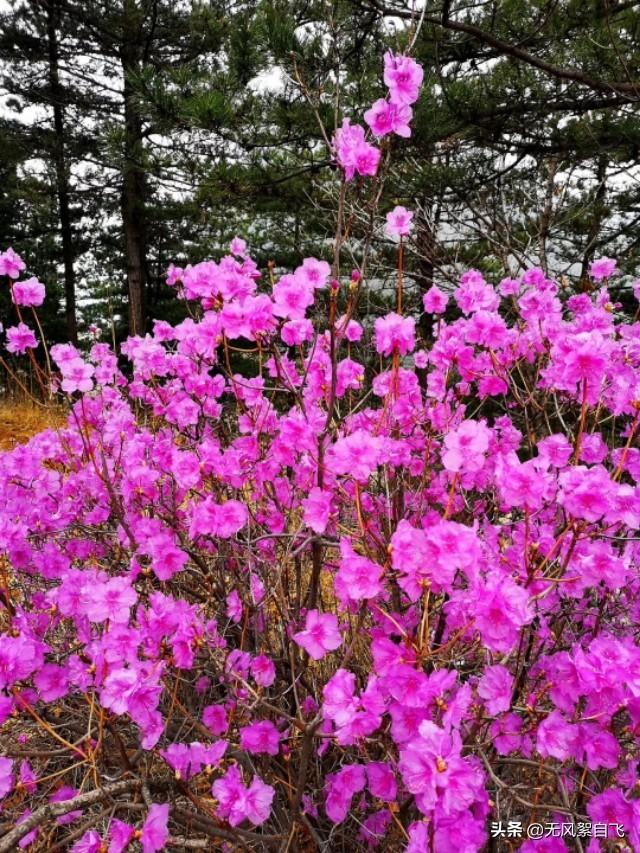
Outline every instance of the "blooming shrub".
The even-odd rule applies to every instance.
[[[153,333],[124,343],[125,368],[104,342],[85,355],[70,344],[51,348],[54,387],[71,400],[68,423],[0,456],[0,679],[2,851],[24,848],[99,851],[201,849],[478,851],[487,847],[491,820],[604,825],[599,839],[514,840],[523,851],[608,850],[606,836],[640,850],[637,770],[640,729],[639,563],[640,481],[640,325],[617,316],[605,287],[616,266],[606,258],[593,267],[594,290],[562,301],[558,285],[537,268],[495,287],[474,270],[464,273],[448,310],[446,293],[434,286],[423,301],[434,320],[434,342],[418,350],[415,322],[398,307],[366,332],[356,318],[359,273],[344,283],[326,263],[312,258],[262,291],[245,243],[237,238],[226,257],[170,271],[168,279],[193,315],[175,326],[157,321]],[[28,354],[38,342],[19,311],[40,304],[40,283],[15,284],[24,263],[9,249],[0,261],[14,291],[19,324],[7,330],[7,349]],[[422,75],[410,58],[386,56],[385,78],[402,124]],[[348,125],[338,135],[336,155],[348,179],[375,171],[374,145]],[[232,368],[234,347],[252,350],[256,368],[246,375]],[[402,208],[388,222],[401,242],[412,218]],[[374,132],[381,137],[385,110],[377,103]]]

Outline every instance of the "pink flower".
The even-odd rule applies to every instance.
[[[341,668],[330,678],[323,690],[323,702],[322,709],[325,716],[339,727],[348,724],[353,718],[358,709],[358,702],[354,696],[355,688],[355,674]]]
[[[541,508],[551,478],[539,470],[537,460],[529,460],[521,464],[514,450],[505,455],[499,455],[496,461],[496,478],[502,500],[507,508],[524,507],[530,510],[535,510]]]
[[[296,269],[294,274],[296,278],[312,289],[321,289],[325,287],[331,272],[331,266],[325,261],[321,261],[313,257],[304,258],[302,265]]]
[[[366,142],[364,129],[359,125],[351,126],[349,119],[345,119],[341,128],[336,131],[334,141],[337,163],[345,171],[345,180],[351,181],[356,173],[362,176],[372,176],[376,174],[380,158],[380,150]]]
[[[176,546],[172,538],[163,534],[159,535],[148,540],[148,547],[149,553],[152,559],[152,568],[156,577],[160,580],[165,581],[169,580],[175,575],[182,570],[188,561],[189,557],[186,552]]]
[[[414,353],[414,363],[417,369],[427,369],[429,362],[429,356],[427,350],[419,350]]]
[[[10,352],[16,354],[24,354],[26,350],[36,348],[38,344],[35,336],[32,330],[23,323],[21,321],[17,326],[6,328],[7,342],[6,348]]]
[[[364,119],[371,129],[372,133],[377,137],[382,137],[390,133],[406,138],[410,137],[411,133],[409,125],[412,118],[412,108],[407,104],[401,104],[389,102],[385,99],[378,99],[364,115]]]
[[[281,335],[283,342],[289,346],[297,346],[313,339],[314,331],[313,325],[311,321],[307,319],[291,320],[283,324],[281,328]]]
[[[467,315],[483,309],[492,312],[497,310],[500,300],[498,295],[493,288],[484,279],[479,270],[471,269],[461,276],[459,286],[454,293],[454,297],[462,312]]]
[[[314,303],[313,287],[299,277],[292,275],[283,275],[273,288],[273,296],[274,302],[273,311],[276,316],[296,320],[302,320],[308,307]]]
[[[506,277],[499,282],[498,289],[501,295],[506,297],[509,296],[514,296],[518,294],[520,290],[521,284],[519,280]]]
[[[640,818],[636,802],[633,798],[627,799],[621,790],[614,788],[608,788],[601,793],[593,795],[587,804],[587,812],[592,821],[608,826],[608,837],[616,838],[616,825],[621,823],[628,835],[634,830],[637,835]]]
[[[36,840],[40,830],[38,826],[37,826],[25,835],[18,843],[18,847],[21,849],[25,849]],[[30,809],[26,809],[18,819],[16,822],[17,827],[18,826],[23,823],[30,817],[32,813]]]
[[[19,777],[19,781],[27,792],[32,794],[36,792],[37,788],[37,776],[28,761],[25,759],[20,763]]]
[[[236,236],[232,240],[229,247],[229,251],[233,254],[243,259],[247,257],[247,245],[245,240],[241,238]]]
[[[242,600],[236,590],[232,590],[227,596],[226,600],[227,606],[227,615],[234,623],[238,623],[241,621],[243,613],[243,607]]]
[[[274,683],[276,676],[276,670],[274,662],[270,658],[263,654],[254,658],[250,667],[254,679],[259,686],[268,687]]]
[[[224,776],[216,781],[212,787],[212,794],[218,802],[217,813],[220,818],[227,819],[231,826],[235,827],[247,819],[256,826],[265,822],[269,817],[271,810],[271,806],[275,792],[271,786],[267,785],[255,775],[248,790],[244,785],[240,771],[235,765],[229,768]]]
[[[612,504],[614,486],[608,473],[603,466],[599,465],[592,468],[584,466],[577,466],[561,473],[558,479],[560,490],[558,494],[558,502],[573,516],[594,523],[600,520],[604,514],[608,511]]]
[[[409,211],[403,206],[398,205],[386,215],[386,235],[392,238],[398,238],[408,236],[412,229],[413,212]]]
[[[505,653],[511,650],[518,639],[521,628],[532,620],[533,612],[529,604],[529,596],[526,590],[517,584],[509,577],[497,578],[492,576],[487,583],[479,587],[475,596],[475,621],[483,642],[492,651]]]
[[[154,804],[149,807],[146,819],[142,828],[140,842],[144,853],[154,853],[163,849],[169,835],[168,830],[169,804]]]
[[[92,390],[93,386],[92,376],[94,375],[95,369],[92,365],[85,363],[81,358],[77,358],[63,364],[61,368],[63,377],[61,385],[61,389],[67,393],[72,393],[77,391],[86,392]]]
[[[4,757],[0,757],[0,799],[4,798],[12,789],[14,784],[13,767],[13,760]]]
[[[415,795],[420,810],[428,815],[439,801],[444,812],[461,811],[469,807],[475,801],[475,791],[478,781],[472,764],[463,758],[460,753],[462,744],[458,733],[446,731],[430,721],[423,721],[419,727],[419,736],[411,740],[400,752],[399,770],[407,789]]]
[[[410,57],[399,55],[395,56],[389,50],[384,57],[384,81],[389,89],[391,102],[400,105],[411,104],[417,100],[424,75],[423,68]]]
[[[425,530],[414,528],[406,519],[402,519],[391,538],[392,567],[400,573],[398,583],[412,601],[417,601],[421,594],[423,587],[427,583],[435,589],[450,591],[457,571],[460,570],[472,576],[480,557],[480,548],[478,538],[472,529],[460,524],[443,520],[435,522]]]
[[[603,280],[608,279],[618,272],[616,260],[607,257],[603,257],[593,261],[590,266],[589,274],[594,280],[599,282]]]
[[[204,708],[202,715],[202,719],[205,726],[215,735],[222,735],[227,731],[228,725],[226,711],[222,705],[211,705]]]
[[[526,841],[523,845],[518,848],[518,853],[569,853],[569,849],[564,841],[558,837],[545,837],[538,839]],[[596,853],[600,848],[593,848],[591,843],[588,848],[589,853]]]
[[[306,618],[305,629],[293,635],[295,642],[307,651],[311,658],[315,660],[320,660],[329,652],[337,649],[342,643],[342,638],[335,615],[330,613],[322,613],[315,609],[308,612]]]
[[[485,669],[483,675],[478,684],[478,694],[484,701],[489,714],[494,715],[510,709],[514,678],[504,665],[496,664]]]
[[[558,468],[564,468],[573,454],[573,447],[564,435],[557,434],[553,434],[538,442],[537,448],[540,458],[548,464]]]
[[[579,731],[577,727],[567,722],[559,711],[553,711],[538,725],[536,745],[538,753],[543,757],[553,757],[563,761],[572,756],[576,743]]]
[[[109,828],[109,844],[108,853],[124,853],[133,837],[135,831],[134,827],[124,822],[114,818],[111,821]]]
[[[370,762],[366,767],[369,790],[372,796],[390,803],[396,799],[397,791],[397,784],[395,775],[389,764],[385,762]]]
[[[583,760],[587,767],[592,770],[603,768],[613,770],[618,766],[621,750],[620,745],[613,734],[594,723],[584,723],[579,726],[579,732],[576,744],[576,750],[580,755],[580,760]],[[582,752],[585,758],[582,759]]]
[[[308,497],[301,502],[304,510],[303,519],[306,525],[319,535],[325,532],[329,519],[331,508],[331,493],[324,490],[318,487],[313,487],[309,492]]]
[[[326,794],[325,809],[328,817],[335,823],[341,823],[347,816],[354,794],[364,789],[366,782],[365,772],[363,766],[359,764],[344,766],[335,774],[328,774],[325,788]]]
[[[0,275],[5,275],[14,279],[18,278],[21,271],[25,269],[26,265],[22,259],[12,248],[8,248],[5,252],[0,253]]]
[[[434,285],[423,295],[423,305],[425,312],[435,314],[441,314],[445,312],[449,297],[435,285]]]
[[[33,681],[39,692],[41,699],[46,702],[52,702],[62,697],[68,692],[69,684],[68,674],[64,668],[51,663],[47,663],[42,666],[39,671],[34,677]]]
[[[53,803],[58,802],[62,802],[73,799],[77,795],[78,791],[74,788],[68,785],[64,785],[56,791],[50,796],[49,801]],[[57,818],[56,823],[60,826],[70,824],[82,816],[82,810],[73,810]]]
[[[367,844],[368,849],[374,849],[380,845],[383,841],[392,818],[391,813],[389,809],[382,809],[369,815],[363,822],[358,834],[358,838]]]
[[[257,575],[252,572],[250,576],[250,589],[252,601],[255,605],[259,605],[263,602],[265,595],[265,588],[263,582]]]
[[[413,350],[415,343],[415,320],[411,317],[403,317],[392,311],[384,317],[378,318],[374,323],[376,351],[387,356],[396,351],[402,356]]]
[[[402,853],[424,853],[429,847],[429,828],[427,824],[423,822],[415,822],[410,825],[408,830],[409,842]]]
[[[102,842],[101,836],[94,830],[88,830],[71,848],[71,853],[100,853]]]
[[[245,819],[244,798],[246,791],[238,765],[231,765],[224,776],[214,782],[212,786],[212,794],[218,803],[216,810],[217,815],[222,819],[228,819],[231,826],[236,826]]]
[[[522,719],[515,714],[511,713],[507,713],[499,716],[491,725],[489,729],[490,734],[497,751],[501,755],[506,755],[519,749],[523,740],[520,734],[522,727]]]
[[[270,815],[272,802],[275,795],[275,790],[270,786],[263,782],[258,776],[254,776],[251,784],[244,797],[244,809],[248,820],[255,826],[260,825],[266,821]]]
[[[228,539],[232,537],[244,527],[248,520],[248,512],[245,504],[234,499],[229,500],[222,504],[216,504],[210,496],[203,501],[195,505],[194,504],[190,529],[190,536],[207,536]]]
[[[43,304],[45,296],[45,287],[37,278],[33,277],[23,281],[14,283],[11,289],[12,301],[17,305],[27,307],[37,307]]]
[[[352,319],[348,319],[346,315],[342,315],[336,323],[336,327],[340,334],[343,334],[346,339],[351,342],[356,342],[362,339],[363,329],[359,323]]]
[[[244,727],[240,727],[240,746],[246,750],[253,754],[268,754],[273,756],[277,755],[279,751],[280,735],[278,730],[274,724],[268,720],[263,720]]]
[[[328,456],[332,469],[338,474],[347,474],[362,482],[367,480],[370,475],[374,472],[380,463],[381,447],[381,440],[364,429],[357,429],[350,435],[338,439],[330,449]]]
[[[348,539],[342,538],[340,542],[341,557],[339,570],[335,578],[335,584],[336,592],[340,599],[345,602],[374,598],[381,593],[382,589],[381,579],[384,571],[383,567],[367,558],[356,553]]]
[[[465,420],[454,431],[447,433],[444,439],[445,452],[442,457],[442,462],[447,471],[456,472],[463,470],[473,472],[481,470],[484,466],[489,445],[490,431],[483,422],[471,420]]]
[[[192,777],[199,774],[204,766],[214,767],[218,764],[226,751],[227,741],[219,741],[206,746],[196,741],[189,744],[179,743],[170,744],[165,750],[160,750],[160,753],[174,771],[177,779],[187,780]]]

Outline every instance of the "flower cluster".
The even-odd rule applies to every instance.
[[[424,310],[435,318],[429,346],[419,340],[416,318],[395,310],[366,325],[357,321],[359,274],[342,283],[323,260],[307,257],[297,269],[265,285],[244,241],[236,238],[225,258],[168,270],[168,282],[191,308],[186,319],[124,342],[121,361],[106,343],[94,341],[86,353],[70,345],[52,347],[53,387],[69,405],[67,422],[0,456],[0,778],[1,850],[53,848],[89,853],[175,848],[404,850],[473,853],[487,848],[489,820],[595,821],[613,834],[620,823],[629,849],[640,849],[640,812],[637,785],[640,750],[640,447],[640,324],[617,312],[606,288],[617,267],[608,258],[594,262],[592,291],[564,299],[557,283],[538,267],[493,285],[477,270],[466,271],[451,294],[434,285],[424,296]],[[388,55],[384,63],[390,101],[400,113],[416,99],[422,73],[410,59]],[[22,262],[11,250],[0,255],[0,269],[10,279],[16,311],[42,300],[33,278],[15,292]],[[7,331],[5,346],[17,354],[38,340],[22,320]],[[565,838],[555,837],[522,845],[521,850],[569,851]],[[350,151],[369,143],[347,124]],[[588,842],[589,853],[611,849],[603,835]],[[364,149],[344,168],[369,169]],[[255,357],[236,364],[237,350]]]
[[[418,99],[424,73],[422,67],[410,57],[386,52],[384,59],[384,81],[388,90],[387,97],[376,100],[369,110],[364,113],[364,118],[374,137],[379,140],[391,133],[407,139],[411,134],[410,124],[413,114],[411,105]],[[334,145],[336,161],[343,170],[345,179],[350,182],[356,174],[364,177],[377,175],[380,158],[380,149],[367,141],[365,129],[360,125],[352,125],[349,119],[345,119],[341,128],[337,130],[334,139]]]

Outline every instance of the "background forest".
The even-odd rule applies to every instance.
[[[411,139],[396,148],[380,209],[402,203],[418,212],[406,259],[412,304],[435,281],[445,286],[471,265],[495,279],[536,263],[560,277],[566,271],[583,279],[594,256],[613,255],[632,271],[639,253],[640,189],[639,151],[640,3],[609,0],[430,0],[414,9],[408,0],[266,0],[191,2],[157,0],[17,0],[0,6],[1,157],[0,162],[0,246],[13,245],[48,287],[43,320],[50,340],[86,338],[90,324],[97,324],[108,338],[146,330],[154,317],[176,318],[182,309],[165,283],[167,266],[217,256],[236,233],[247,240],[261,267],[292,268],[306,255],[328,257],[336,199],[335,168],[320,124],[329,138],[343,117],[358,116],[378,94],[381,58],[388,46],[403,50],[410,38],[426,74]],[[386,276],[393,276],[393,248],[382,232],[373,234],[368,311],[383,309]],[[345,248],[357,268],[370,216],[355,190],[349,200],[350,231]],[[625,304],[631,293],[623,279],[614,295]]]

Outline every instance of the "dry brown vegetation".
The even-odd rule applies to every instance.
[[[0,399],[0,451],[10,449],[16,445],[27,442],[33,435],[42,430],[63,421],[64,417],[62,412],[57,408],[38,405],[26,398],[12,396]]]

